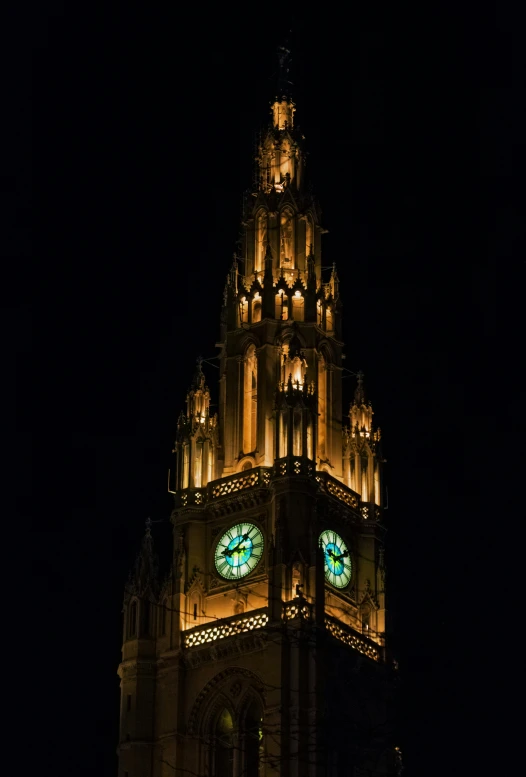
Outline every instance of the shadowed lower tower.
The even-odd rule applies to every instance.
[[[320,207],[305,184],[304,140],[295,123],[295,106],[288,92],[280,92],[271,105],[271,121],[260,140],[257,157],[258,185],[243,208],[243,263],[235,258],[225,283],[220,321],[218,415],[210,415],[210,393],[199,361],[178,424],[168,488],[174,497],[172,566],[163,580],[158,577],[149,529],[125,597],[119,759],[119,777],[165,777],[186,774],[221,777],[342,777],[396,774],[399,768],[388,722],[394,673],[386,648],[385,566],[380,437],[360,372],[354,399],[345,418],[342,411],[342,310],[337,267],[322,272]]]

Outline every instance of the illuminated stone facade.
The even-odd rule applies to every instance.
[[[387,659],[380,433],[373,426],[371,404],[366,402],[361,374],[347,418],[342,418],[342,335],[340,290],[336,268],[322,269],[320,209],[304,182],[303,137],[295,127],[293,100],[283,95],[271,105],[271,123],[258,145],[259,183],[243,213],[243,264],[234,259],[224,290],[221,320],[218,416],[210,414],[210,394],[199,362],[187,396],[186,411],[179,416],[169,488],[174,497],[172,570],[160,580],[149,529],[125,593],[118,777],[165,777],[177,775],[228,777],[332,777],[397,773],[387,722],[393,678],[392,662]],[[339,588],[337,574],[345,564],[351,581]],[[250,555],[258,546],[261,557],[250,569]]]

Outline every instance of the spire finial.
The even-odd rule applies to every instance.
[[[191,384],[190,391],[204,387],[205,378],[204,374],[202,370],[203,357],[199,355],[196,360],[196,369]]]
[[[131,580],[132,586],[135,592],[141,593],[145,592],[148,588],[153,591],[158,590],[158,560],[153,548],[153,539],[151,535],[151,526],[152,522],[149,516],[145,523],[145,533],[141,544],[141,548],[135,562],[135,569],[131,576]]]
[[[355,404],[363,404],[365,400],[365,393],[363,385],[364,373],[360,369],[357,374],[357,386],[355,390],[354,398],[355,400]]]
[[[289,65],[291,61],[291,53],[287,39],[284,40],[282,45],[278,46],[277,54],[279,66],[277,87],[278,91],[278,97],[289,96],[290,89],[293,85],[288,77],[289,71]],[[293,31],[289,31],[290,34]]]

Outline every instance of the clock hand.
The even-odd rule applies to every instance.
[[[245,540],[248,539],[248,533],[244,534],[246,535],[243,535],[238,545],[231,549],[226,549],[221,553],[224,555],[230,557],[235,553],[240,551],[240,547]],[[245,548],[242,549],[245,550]]]

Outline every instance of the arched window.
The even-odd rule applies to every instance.
[[[128,616],[128,638],[134,638],[137,634],[137,602],[133,601],[129,607]]]
[[[288,297],[281,288],[276,295],[275,300],[275,318],[279,320],[288,320]]]
[[[247,299],[244,295],[239,301],[238,305],[239,319],[239,324],[248,323],[248,303]]]
[[[333,331],[333,312],[331,307],[327,307],[326,310],[326,330],[328,333]]]
[[[303,421],[301,409],[295,409],[293,416],[293,455],[298,457],[304,455],[303,448]]]
[[[247,348],[244,365],[244,396],[243,419],[243,447],[244,453],[250,453],[256,450],[257,397],[257,358],[255,345],[252,344]]]
[[[370,501],[369,495],[368,480],[368,465],[369,463],[367,454],[363,453],[361,459],[361,471],[362,475],[361,480],[361,486],[360,493],[362,501],[366,502]]]
[[[196,442],[194,450],[195,450],[194,473],[194,487],[199,488],[202,486],[202,470],[203,448],[203,444],[202,439]]]
[[[253,298],[252,307],[252,323],[256,323],[261,321],[262,313],[262,301],[260,296],[257,291]]]
[[[318,403],[318,432],[317,436],[318,444],[318,456],[323,459],[326,458],[326,445],[327,423],[327,368],[326,361],[322,353],[318,361],[318,379],[317,383]]]
[[[285,208],[281,213],[280,220],[280,266],[289,269],[293,269],[295,265],[294,260],[293,229],[293,213],[289,208]]]
[[[288,408],[283,408],[279,414],[279,428],[278,451],[278,458],[282,458],[288,455]]]
[[[244,765],[243,774],[247,777],[259,777],[259,768],[261,760],[263,743],[262,722],[262,713],[261,706],[255,699],[251,704],[247,711],[243,722],[242,737],[242,747],[244,758]]]
[[[183,445],[183,467],[182,488],[185,489],[189,487],[189,457],[190,455],[188,442]]]
[[[260,273],[264,268],[264,260],[266,252],[267,240],[267,213],[261,210],[257,217],[256,236],[255,271]]]
[[[233,739],[234,731],[234,726],[232,717],[229,711],[224,707],[217,717],[213,742],[214,746],[212,770],[213,777],[233,777],[234,761],[234,743]]]
[[[292,298],[292,316],[295,321],[304,321],[304,299],[300,292],[297,290]]]

